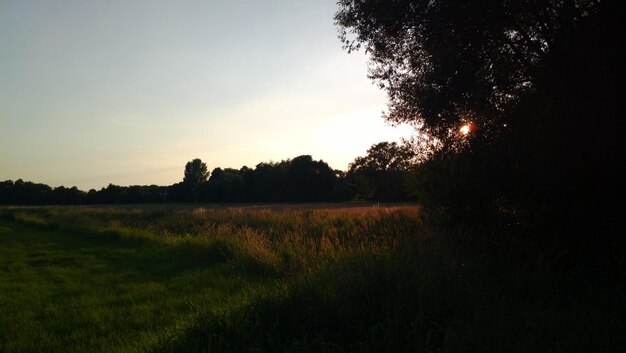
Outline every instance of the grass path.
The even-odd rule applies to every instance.
[[[78,235],[29,227],[0,219],[0,352],[148,352],[174,337],[203,313],[223,310],[242,301],[249,289],[260,283],[261,279],[236,273],[224,263],[209,265],[185,254],[165,248],[127,243],[101,236]]]

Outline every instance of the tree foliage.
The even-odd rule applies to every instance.
[[[196,158],[186,164],[185,167],[183,183],[188,184],[194,186],[207,180],[209,176],[207,165],[200,159]]]
[[[623,116],[621,75],[624,59],[615,48],[621,42],[618,0],[572,0],[489,1],[467,0],[340,0],[335,18],[345,47],[349,50],[364,48],[371,58],[370,77],[389,93],[389,110],[384,118],[395,123],[412,123],[440,143],[437,153],[432,154],[428,162],[420,165],[415,173],[438,184],[447,181],[442,187],[434,189],[413,178],[422,189],[413,191],[422,195],[431,190],[429,199],[438,205],[477,210],[523,210],[555,224],[560,220],[576,228],[590,218],[613,222],[618,214],[609,206],[618,200],[615,191],[623,178],[623,140],[615,126]],[[476,129],[469,135],[458,134],[460,126],[470,121]]]
[[[355,198],[382,201],[402,201],[407,199],[403,188],[406,172],[406,162],[400,159],[408,156],[406,148],[393,143],[381,143],[372,147],[366,157],[358,157],[353,164],[354,168],[349,172],[334,171],[324,160],[315,160],[309,155],[304,155],[278,162],[265,162],[257,164],[255,168],[243,167],[239,169],[214,167],[207,181],[208,171],[206,164],[199,159],[195,159],[185,164],[185,180],[168,186],[144,185],[122,186],[111,184],[98,190],[92,189],[87,192],[82,191],[75,187],[68,188],[61,186],[54,189],[47,185],[18,180],[14,182],[9,180],[0,183],[0,204],[119,204],[173,202],[197,202],[220,203],[247,202],[322,202],[349,201]],[[365,189],[362,182],[367,180]]]
[[[367,151],[366,155],[362,157],[357,157],[354,162],[350,164],[345,178],[347,182],[354,186],[356,197],[364,199],[382,201],[391,201],[408,200],[409,198],[405,185],[407,173],[415,163],[417,155],[409,145],[405,144],[399,144],[395,142],[381,142],[371,146]]]
[[[369,171],[378,172],[384,172],[394,170],[407,170],[414,164],[415,152],[407,145],[400,145],[395,142],[381,142],[371,146],[367,151],[366,157],[357,157],[354,162],[349,165],[349,172],[365,172]]]
[[[370,75],[389,95],[389,112],[385,117],[392,122],[424,123],[424,127],[439,138],[448,138],[450,130],[455,131],[463,120],[473,120],[482,127],[484,133],[500,133],[510,117],[511,111],[527,92],[537,89],[544,89],[544,76],[555,69],[554,64],[568,55],[580,56],[580,53],[562,53],[564,41],[569,44],[578,38],[571,38],[574,32],[591,30],[595,19],[608,9],[607,1],[583,0],[480,1],[434,0],[403,0],[391,1],[369,0],[341,0],[335,18],[340,30],[340,36],[349,51],[364,47],[371,59]]]

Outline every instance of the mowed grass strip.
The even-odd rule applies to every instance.
[[[53,231],[21,225],[12,221],[0,220],[0,352],[137,352],[148,351],[173,338],[199,315],[226,310],[229,306],[245,302],[246,292],[261,282],[260,278],[238,273],[225,263],[207,263],[186,253],[163,247],[125,243],[103,236],[77,235],[67,231]]]

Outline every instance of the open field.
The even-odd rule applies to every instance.
[[[491,250],[472,240],[470,229],[437,233],[422,223],[417,206],[330,205],[209,207],[188,206],[178,207],[152,205],[141,207],[10,207],[0,208],[0,352],[349,352],[560,352],[617,351],[626,345],[624,286],[578,268],[555,268],[550,260],[559,254],[551,250],[531,256],[515,253],[506,236],[498,237],[499,245]]]
[[[198,259],[164,249],[143,247],[97,236],[80,236],[64,231],[50,231],[25,227],[12,222],[4,222],[0,223],[0,322],[2,343],[0,351],[11,352],[94,352],[145,351],[159,345],[179,328],[192,322],[198,313],[206,310],[219,311],[240,300],[246,289],[255,287],[259,279],[234,272],[222,264],[208,266]]]

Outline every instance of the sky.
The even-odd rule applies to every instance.
[[[182,180],[185,162],[201,158],[211,170],[216,167],[252,167],[261,162],[278,161],[306,154],[325,161],[333,168],[345,170],[355,157],[364,155],[372,144],[382,141],[396,141],[411,134],[410,127],[391,127],[380,117],[386,106],[386,95],[367,78],[367,57],[361,52],[349,54],[342,49],[332,17],[337,7],[335,0],[263,0],[133,1],[126,0],[78,1],[0,0],[0,180],[19,178],[51,185],[77,186],[82,189],[101,188],[111,183],[119,185],[169,185]]]

